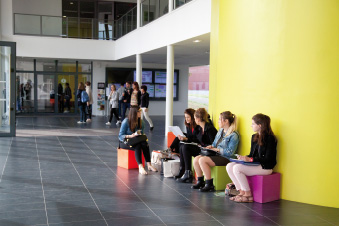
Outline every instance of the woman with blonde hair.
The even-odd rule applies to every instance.
[[[118,110],[119,94],[116,90],[116,87],[113,83],[111,86],[111,92],[110,92],[108,100],[110,101],[111,108],[110,112],[110,116],[109,121],[105,124],[107,125],[111,125],[111,122],[113,118],[113,113],[116,118],[117,122],[118,125],[118,123],[120,124],[121,122],[119,118]]]
[[[232,157],[236,151],[238,146],[239,140],[239,135],[237,131],[237,119],[235,115],[229,111],[225,111],[220,114],[218,124],[220,128],[212,144],[212,145],[205,147],[220,154],[215,156],[204,156],[200,155],[196,157],[193,162],[194,168],[198,178],[197,184],[192,186],[192,189],[198,189],[202,192],[214,191],[213,178],[211,178],[211,167],[218,166],[226,166],[229,162],[228,158]],[[206,184],[204,178],[204,174],[206,178]]]
[[[209,122],[208,118],[208,114],[205,108],[198,108],[194,114],[194,118],[195,122],[198,126],[196,137],[193,141],[195,144],[186,143],[180,146],[180,163],[181,167],[185,168],[184,175],[176,181],[184,183],[188,182],[191,183],[193,179],[191,168],[192,156],[196,156],[200,154],[200,147],[197,145],[200,145],[204,147],[212,144],[216,134],[217,134],[217,131],[213,125]]]

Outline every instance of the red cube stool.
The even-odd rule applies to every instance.
[[[167,135],[167,147],[169,148],[172,143],[176,137],[172,132],[168,132]]]
[[[136,162],[135,155],[134,151],[126,149],[119,148],[117,149],[118,153],[118,166],[127,169],[133,169],[138,168],[138,163]],[[142,162],[144,166],[145,160],[143,154],[142,156]]]
[[[271,175],[259,176],[260,175],[252,176],[247,176],[247,177],[254,201],[260,203],[264,203],[273,201],[281,199],[280,198],[280,177],[281,177],[280,173],[272,173]]]

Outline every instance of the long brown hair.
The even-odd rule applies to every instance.
[[[78,85],[78,90],[85,90],[85,87],[83,82],[80,82]]]
[[[226,134],[226,136],[230,135],[232,133],[237,130],[237,119],[236,115],[230,112],[231,111],[226,111],[221,113],[220,112],[220,117],[224,120],[228,120],[228,121],[230,125],[230,126]]]
[[[194,116],[195,110],[191,108],[189,108],[185,110],[184,113],[185,114],[189,115],[191,118],[191,122],[189,125],[186,121],[185,119],[185,126],[191,129],[192,130],[196,127],[196,123],[194,119]]]
[[[200,119],[200,120],[205,122],[209,122],[208,118],[208,114],[205,108],[199,108],[195,111],[194,115],[195,117]]]
[[[139,86],[138,82],[133,82],[133,86],[134,85],[136,90],[139,91]]]
[[[270,121],[271,123],[271,120],[269,116],[260,113],[255,115],[252,118],[257,125],[261,125],[261,128],[260,133],[256,133],[254,136],[253,141],[257,142],[261,147],[264,143],[264,139],[266,135],[273,135],[275,138],[275,136],[271,128]]]
[[[140,109],[138,106],[132,105],[130,108],[130,109],[128,117],[128,121],[129,127],[132,132],[135,132],[137,127],[139,128],[141,124],[140,117],[139,119],[137,114]]]

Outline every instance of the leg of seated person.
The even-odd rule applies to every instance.
[[[200,168],[202,169],[203,173],[205,176],[206,180],[210,180],[211,178],[211,167],[214,167],[215,165],[215,164],[212,160],[212,159],[207,156],[204,156],[200,158],[199,161]]]
[[[185,168],[185,162],[184,158],[183,149],[185,145],[181,145],[179,149],[180,159],[180,168],[184,170]]]
[[[173,141],[171,145],[170,144],[170,149],[174,152],[180,153],[179,152],[179,147],[180,141],[177,136]]]
[[[148,143],[146,142],[148,141],[144,141],[140,143],[142,151],[144,155],[144,157],[146,161],[148,170],[150,170],[156,172],[157,172],[157,168],[156,170],[151,164],[150,152]]]
[[[236,188],[236,189],[240,191],[241,190],[241,186],[238,180],[234,174],[234,166],[238,164],[234,162],[230,162],[232,163],[228,163],[226,166],[226,170],[230,178],[234,184]]]
[[[203,172],[200,166],[199,161],[200,158],[204,156],[198,155],[200,156],[196,156],[193,161],[193,164],[195,172],[197,175],[197,177],[201,177],[203,176]]]
[[[186,144],[188,145],[183,145],[183,148],[182,153],[184,157],[185,165],[185,170],[191,170],[191,166],[192,156],[196,156],[199,155],[200,151],[200,148],[198,146],[192,145]]]

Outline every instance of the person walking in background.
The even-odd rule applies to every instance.
[[[117,125],[121,123],[120,119],[119,121],[118,108],[119,94],[116,90],[116,87],[113,83],[111,86],[111,91],[109,95],[108,101],[110,101],[111,108],[109,121],[105,124],[107,125],[111,125],[111,122],[113,118],[113,114],[114,114],[117,120]]]
[[[122,114],[121,121],[123,121],[125,117],[127,109],[131,108],[130,107],[131,99],[131,95],[133,91],[133,89],[131,87],[131,82],[129,81],[127,82],[126,83],[126,87],[123,94],[123,110]]]
[[[65,107],[69,110],[63,111],[66,113],[70,112],[70,101],[72,98],[72,94],[71,90],[69,86],[69,83],[64,84],[66,85],[65,90],[65,101],[66,99]]]
[[[93,99],[91,86],[91,82],[87,81],[86,84],[86,91],[89,97],[89,101],[87,103],[87,107],[88,119],[87,118],[86,122],[91,122],[92,114],[92,109]]]
[[[87,103],[86,99],[88,99],[88,95],[87,94],[85,90],[85,87],[82,81],[78,84],[77,97],[78,105],[80,112],[80,121],[78,121],[79,124],[84,123],[86,123],[86,114],[85,110]],[[86,96],[87,95],[87,98],[83,98]],[[85,92],[86,94],[84,94]]]
[[[61,83],[59,83],[58,86],[58,105],[59,113],[63,113],[64,111],[64,96],[63,87]]]
[[[133,91],[131,95],[131,106],[140,106],[141,98],[141,93],[139,89],[139,85],[138,82],[133,82],[132,87]]]
[[[143,119],[143,115],[144,115],[150,126],[150,127],[151,132],[154,128],[153,123],[150,117],[149,116],[148,108],[149,106],[149,95],[147,91],[147,86],[143,85],[141,87],[141,102],[140,104],[142,112],[141,119]]]
[[[124,85],[125,84],[123,82],[119,84],[121,85],[117,91],[119,95],[119,99],[118,106],[119,115],[120,119],[122,117],[123,105],[123,94],[125,89]]]

